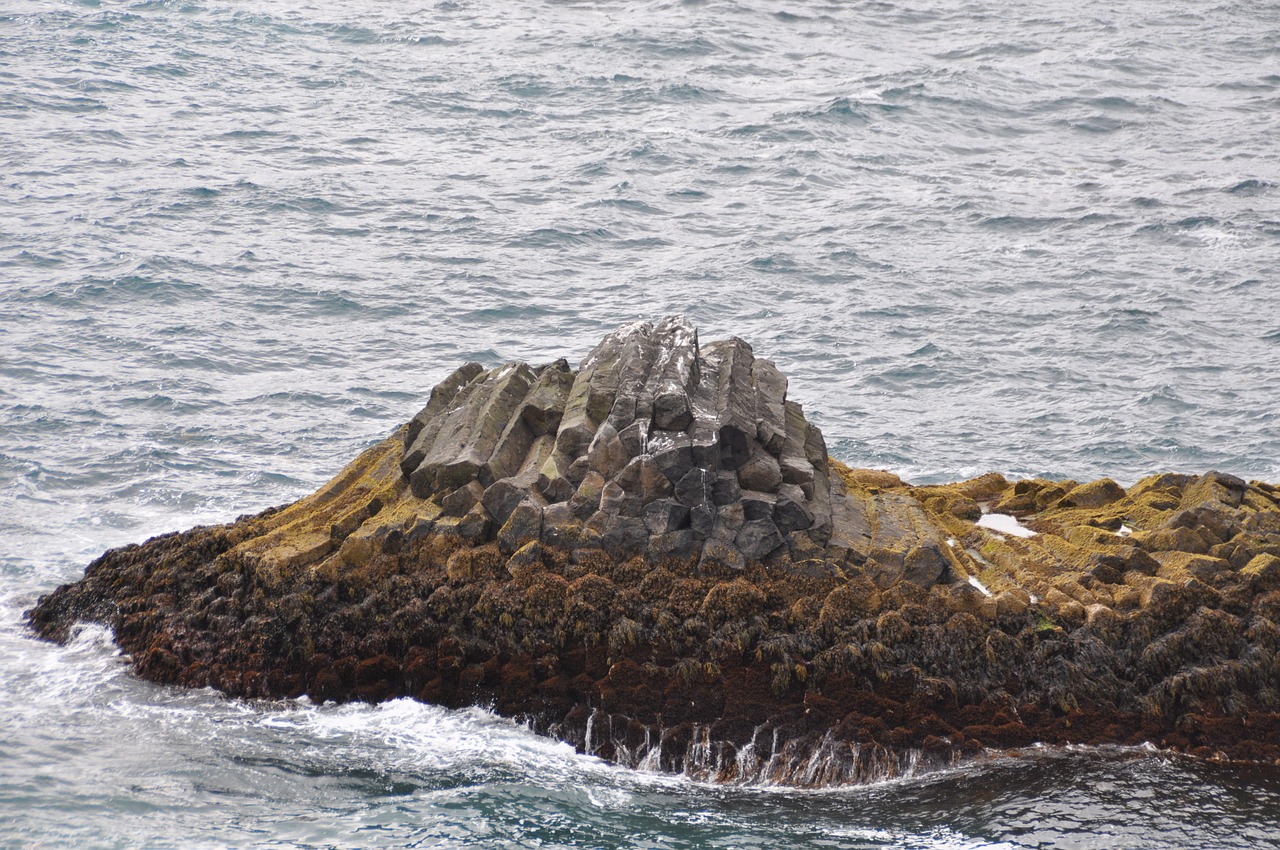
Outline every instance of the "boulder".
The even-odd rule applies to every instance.
[[[745,559],[752,560],[763,560],[784,545],[784,541],[777,527],[770,518],[747,520],[735,537],[735,544]]]
[[[1097,508],[1110,504],[1124,498],[1126,494],[1124,489],[1114,481],[1108,478],[1104,478],[1099,480],[1076,486],[1059,499],[1057,503],[1059,507]]]
[[[903,579],[925,588],[931,587],[942,579],[950,564],[941,547],[934,543],[926,543],[909,549],[904,560]]]
[[[653,535],[659,535],[689,527],[690,511],[688,507],[672,499],[660,499],[649,503],[644,508],[643,514],[646,526]]]

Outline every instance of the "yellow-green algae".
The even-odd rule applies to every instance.
[[[1153,475],[1126,489],[1108,479],[1080,484],[1033,479],[1010,482],[995,473],[952,484],[915,486],[884,470],[853,469],[833,459],[830,465],[844,483],[850,499],[864,508],[874,534],[885,525],[910,529],[903,545],[930,538],[940,541],[951,570],[946,586],[964,585],[974,576],[992,596],[964,602],[964,609],[990,619],[1002,607],[1017,611],[1029,605],[1078,620],[1091,605],[1126,611],[1149,602],[1154,589],[1164,583],[1184,586],[1234,574],[1270,582],[1275,554],[1264,540],[1251,547],[1248,532],[1240,531],[1222,541],[1202,528],[1167,527],[1176,512],[1208,503],[1230,513],[1232,522],[1243,527],[1251,517],[1278,514],[1280,498],[1271,486],[1254,481],[1234,508],[1227,508],[1204,477]],[[277,586],[303,569],[333,579],[366,566],[390,530],[411,531],[416,523],[438,519],[441,506],[413,495],[398,466],[404,446],[399,432],[368,449],[317,492],[263,519],[255,534],[222,556],[250,563],[268,586]],[[1036,535],[1027,539],[1007,536],[975,524],[982,510],[1014,511]],[[1097,573],[1098,556],[1122,557],[1136,549],[1151,555],[1157,567],[1149,573],[1126,570]],[[856,565],[835,565],[842,576],[857,570]],[[1226,557],[1239,546],[1247,547],[1233,562]]]

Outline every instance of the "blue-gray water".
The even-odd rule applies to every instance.
[[[779,363],[839,458],[928,482],[990,471],[1132,481],[1151,470],[1222,471],[1280,481],[1280,156],[1280,5],[1260,2],[672,2],[120,2],[4,1],[0,23],[0,847],[478,847],[685,848],[1280,847],[1280,768],[1219,766],[1135,752],[1043,752],[875,787],[819,793],[716,787],[610,768],[485,714],[398,703],[372,708],[242,703],[132,679],[100,630],[63,649],[31,640],[20,612],[106,548],[298,498],[419,408],[429,387],[462,360],[579,358],[603,333],[627,321],[682,311],[710,338],[738,333]]]

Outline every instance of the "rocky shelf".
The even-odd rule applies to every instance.
[[[85,620],[109,625],[140,676],[159,682],[214,687],[232,696],[378,701],[405,696],[446,706],[483,705],[614,762],[724,781],[820,786],[876,780],[1031,743],[1141,744],[1217,758],[1275,761],[1280,748],[1280,487],[1219,473],[1153,475],[1126,489],[1111,481],[1006,480],[996,473],[948,486],[911,486],[888,472],[850,469],[828,457],[821,433],[788,396],[786,377],[739,339],[703,344],[684,319],[625,326],[601,342],[581,364],[463,366],[434,389],[424,410],[314,494],[291,505],[109,551],[28,613],[39,635],[63,641]]]

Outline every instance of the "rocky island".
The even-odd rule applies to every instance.
[[[1219,473],[1152,475],[1125,489],[1113,481],[1006,480],[997,473],[950,485],[914,487],[888,472],[851,469],[832,459],[777,368],[739,338],[704,344],[682,318],[626,326],[603,340],[581,363],[464,365],[433,389],[424,410],[314,494],[286,507],[109,551],[28,613],[41,636],[65,641],[80,621],[107,624],[141,676],[157,682],[212,687],[235,697],[381,701],[404,696],[452,707],[483,705],[613,762],[721,781],[823,786],[879,779],[1032,744],[1143,744],[1214,758],[1275,761],[1280,751],[1280,487]]]

